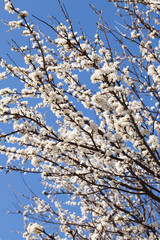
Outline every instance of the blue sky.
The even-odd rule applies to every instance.
[[[18,193],[22,193],[26,192],[25,187],[23,183],[21,175],[17,173],[7,174],[0,172],[0,190],[1,194],[0,207],[0,240],[18,240],[22,239],[22,235],[18,235],[11,231],[15,230],[23,232],[23,219],[19,215],[11,214],[6,214],[6,210],[15,210],[14,205],[17,202],[11,190],[8,185],[11,185],[14,190]],[[96,28],[95,23],[97,18],[89,6],[89,3],[94,5],[100,9],[104,8],[104,16],[108,23],[113,23],[115,16],[113,5],[106,0],[80,0],[82,1],[74,0],[63,0],[64,5],[65,4],[69,14],[70,18],[73,22],[76,30],[77,24],[79,20],[84,32],[91,36],[96,33]],[[44,0],[46,1],[38,0],[13,0],[13,4],[21,10],[27,10],[31,14],[35,15],[43,20],[47,20],[47,16],[54,16],[62,22],[64,22],[60,9],[58,5],[57,0]],[[10,53],[9,47],[5,40],[10,41],[12,38],[19,41],[19,35],[17,35],[17,31],[6,32],[7,28],[0,21],[0,28],[1,32],[0,37],[0,42],[1,46],[0,51],[0,56],[7,59],[7,53]],[[41,191],[41,189],[39,181],[39,177],[30,174],[25,178],[34,191],[37,193]],[[9,20],[13,20],[14,16],[5,12],[3,6],[3,1],[1,0],[0,19]],[[10,83],[8,79],[5,83],[0,81],[0,89]],[[4,161],[4,156],[1,156],[1,161]],[[15,60],[17,56],[13,55]],[[23,45],[23,39],[22,42]]]

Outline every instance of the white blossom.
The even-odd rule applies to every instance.
[[[16,29],[18,42],[13,41],[11,45],[12,57],[7,60],[1,59],[0,65],[3,69],[0,74],[0,79],[4,86],[0,90],[0,153],[4,155],[4,160],[0,167],[0,171],[28,173],[37,174],[42,186],[42,193],[38,196],[30,191],[32,196],[25,196],[25,203],[18,212],[23,215],[25,231],[22,235],[26,240],[54,239],[58,240],[83,239],[90,240],[111,239],[122,240],[126,239],[151,240],[159,239],[159,182],[160,175],[159,164],[160,118],[159,114],[160,100],[160,69],[159,60],[160,53],[158,4],[145,2],[142,6],[136,2],[114,3],[117,10],[116,23],[107,24],[107,14],[103,15],[101,11],[92,6],[92,10],[97,14],[98,20],[93,38],[83,32],[83,27],[75,31],[76,26],[72,23],[64,6],[58,1],[66,22],[62,24],[57,18],[51,17],[43,26],[40,20],[38,26],[27,17],[28,13],[15,8],[11,1],[4,0],[4,8],[10,13],[14,13],[14,21],[4,22],[10,31]],[[14,59],[14,54],[19,54],[21,58]],[[50,28],[46,32],[41,30],[46,26]]]
[[[39,234],[43,233],[43,227],[42,226],[37,224],[38,223],[30,223],[27,228],[27,232],[32,234],[41,235]]]
[[[18,18],[26,18],[24,17],[28,16],[28,12],[26,11],[22,11],[18,14]]]

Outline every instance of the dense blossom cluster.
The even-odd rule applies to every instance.
[[[141,240],[158,240],[160,236],[160,157],[159,153],[160,109],[160,37],[158,16],[160,9],[157,4],[144,5],[145,10],[138,4],[116,4],[121,21],[120,26],[125,25],[125,32],[119,28],[111,29],[105,25],[100,12],[93,7],[93,9],[99,18],[97,34],[91,42],[83,32],[79,35],[74,30],[71,22],[65,10],[61,7],[66,19],[66,25],[57,22],[59,26],[47,23],[48,27],[56,34],[54,40],[43,33],[27,19],[28,13],[15,8],[10,1],[5,0],[5,9],[10,13],[17,14],[18,20],[7,23],[10,29],[21,28],[23,36],[29,38],[29,45],[20,47],[16,44],[12,46],[12,50],[20,54],[23,59],[23,66],[11,64],[2,59],[1,66],[4,70],[0,74],[0,79],[12,78],[21,83],[19,88],[10,89],[9,87],[0,90],[0,122],[3,123],[0,132],[1,143],[0,152],[7,156],[7,165],[0,168],[18,171],[39,173],[42,178],[44,199],[33,196],[29,205],[24,206],[22,213],[26,222],[24,237],[29,240],[34,239],[74,239],[103,240],[107,239],[124,240],[134,239]],[[117,41],[116,47],[112,45],[113,39]],[[5,128],[5,125],[10,123],[10,128]]]

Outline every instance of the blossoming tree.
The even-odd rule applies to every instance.
[[[159,20],[160,6],[157,2],[140,4],[135,2],[115,3],[120,23],[114,28],[108,26],[100,11],[93,6],[90,6],[98,17],[97,31],[93,39],[87,37],[83,30],[79,35],[74,29],[71,21],[65,8],[59,3],[66,20],[65,24],[60,23],[55,19],[51,18],[49,23],[39,19],[40,24],[43,24],[54,33],[55,39],[42,32],[40,28],[28,19],[28,13],[15,8],[10,0],[5,0],[5,9],[10,13],[16,14],[19,20],[6,23],[11,30],[19,28],[23,37],[28,39],[28,45],[20,46],[16,41],[11,46],[12,50],[19,54],[23,60],[22,66],[11,60],[10,64],[1,58],[1,66],[4,70],[0,74],[1,81],[10,78],[20,83],[19,87],[12,89],[8,87],[0,90],[0,120],[1,124],[0,135],[1,141],[0,152],[8,157],[6,166],[1,166],[2,170],[38,173],[40,175],[44,187],[43,198],[32,195],[29,204],[18,210],[23,215],[26,222],[23,238],[30,239],[76,239],[105,240],[144,239],[156,240],[160,239],[160,188],[160,163],[159,146],[160,114],[160,39]],[[5,126],[10,123],[10,128]]]

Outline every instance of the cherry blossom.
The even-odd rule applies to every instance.
[[[7,87],[0,90],[0,120],[1,124],[0,135],[1,140],[0,153],[6,156],[6,165],[0,166],[1,171],[18,171],[22,173],[38,174],[41,178],[41,183],[43,187],[42,196],[30,195],[28,204],[20,206],[19,213],[23,215],[25,224],[23,238],[28,239],[74,239],[103,240],[107,239],[124,240],[134,239],[145,240],[158,240],[160,236],[159,218],[160,208],[160,157],[159,153],[160,129],[160,58],[159,5],[155,2],[147,3],[116,2],[115,7],[120,21],[114,26],[108,26],[106,16],[103,17],[102,12],[95,7],[91,6],[98,18],[96,33],[91,39],[83,33],[82,29],[75,31],[66,9],[58,2],[66,21],[62,23],[52,17],[49,23],[37,18],[40,24],[44,24],[52,33],[50,37],[29,19],[29,13],[15,8],[10,0],[5,0],[4,9],[17,17],[17,21],[4,22],[10,30],[21,29],[22,38],[29,39],[28,45],[20,46],[21,44],[12,41],[11,50],[16,54],[20,54],[23,64],[16,64],[13,59],[9,62],[2,58],[0,63],[1,67],[0,80],[5,82],[7,78],[18,83],[15,88]]]

